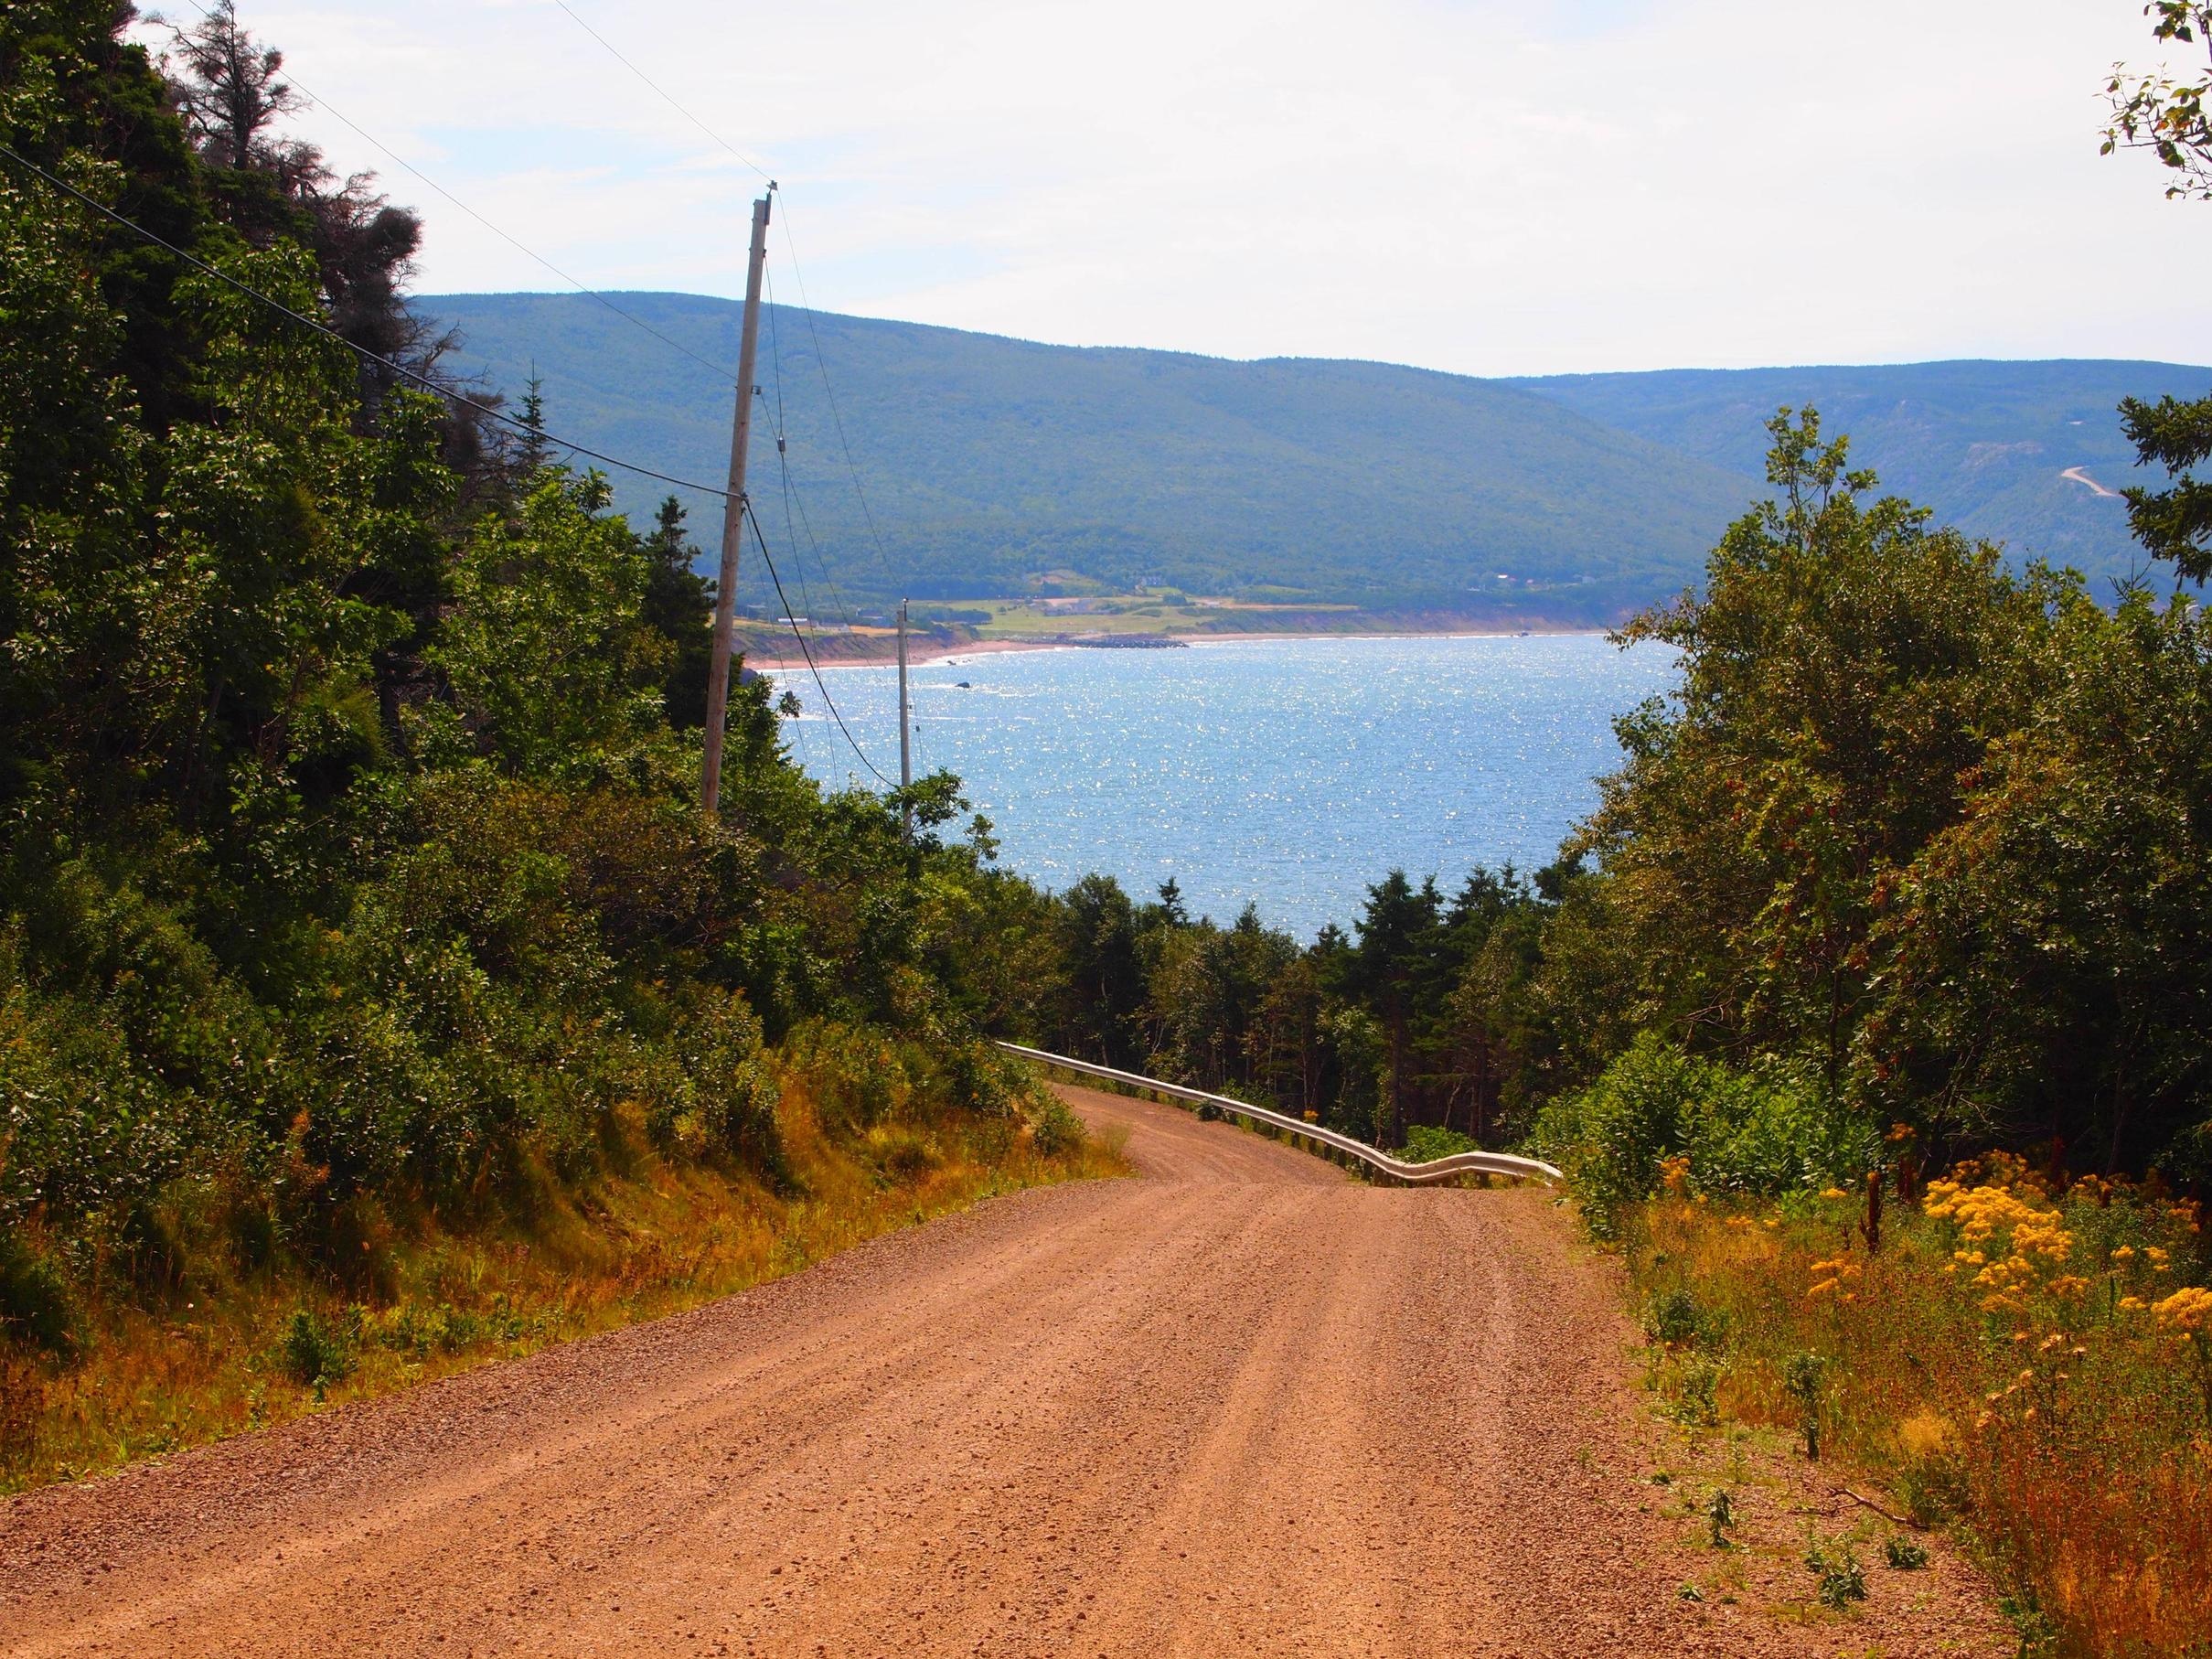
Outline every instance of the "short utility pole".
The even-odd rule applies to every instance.
[[[772,195],[775,187],[771,183],[769,192],[753,204],[751,244],[727,491],[725,501],[707,699],[701,793],[702,809],[711,817],[719,812],[740,551],[747,507],[745,486],[748,444],[753,405],[757,391],[754,381],[758,325]]]
[[[903,830],[906,840],[912,840],[911,765],[910,734],[911,719],[908,683],[908,602],[903,598],[899,608],[897,645]]]

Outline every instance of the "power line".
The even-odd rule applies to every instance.
[[[744,508],[746,521],[751,527],[763,559],[784,608],[786,621],[791,623],[794,637],[833,719],[860,760],[888,789],[896,787],[872,763],[851,733],[830,696],[801,628],[793,620],[790,607],[754,514],[748,502]]]
[[[773,186],[775,181],[766,171],[693,114],[594,29],[563,0],[555,0],[555,4],[582,29],[658,96],[721,147]]]
[[[805,529],[807,546],[814,552],[816,563],[848,628],[857,625],[856,610],[836,579],[804,504],[803,495],[793,477],[786,449],[787,441],[780,359],[780,333],[771,276],[768,316],[779,474],[784,498],[787,539],[796,558],[800,543],[792,521],[795,505],[798,525]],[[800,568],[804,586],[803,560]]]
[[[787,252],[801,295],[801,310],[806,318],[833,423],[861,513],[887,583],[895,591],[899,586],[871,508],[839,409],[807,290],[791,225],[791,212],[787,198],[781,219]],[[623,66],[708,138],[774,186],[775,181],[759,166],[674,97],[581,17],[564,0],[553,0],[556,5]]]
[[[567,441],[491,407],[465,397],[426,375],[353,342],[319,321],[300,313],[140,226],[1,143],[0,156],[5,156],[99,214],[268,308],[347,348],[360,357],[418,383],[437,395],[561,448],[645,476],[728,500],[729,490],[668,475]],[[886,788],[896,787],[866,755],[830,697],[802,632],[795,624],[792,630],[826,705],[856,755]],[[740,497],[740,504],[788,618],[791,609],[750,503]]]
[[[371,134],[299,80],[295,73],[287,78],[317,106],[496,235],[607,310],[733,385],[736,380],[734,372],[715,363],[657,328],[573,276],[516,238]],[[203,16],[212,20],[212,15],[197,0],[186,0]]]
[[[367,360],[416,383],[441,398],[554,446],[625,471],[727,500],[732,496],[727,487],[702,484],[625,460],[561,437],[458,392],[451,385],[354,342],[317,319],[298,312],[143,227],[1,143],[0,154],[108,219],[275,312],[334,341]]]
[[[787,205],[782,226],[794,274],[801,294],[801,314],[806,319],[814,348],[815,358],[833,422],[865,523],[887,581],[894,588],[899,587],[870,508],[834,393],[798,259]]]

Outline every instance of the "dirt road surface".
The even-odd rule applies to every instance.
[[[1093,1123],[1125,1122],[1142,1178],[1032,1192],[855,1250],[813,1270],[689,1314],[570,1345],[0,1509],[0,1654],[45,1655],[1346,1654],[1995,1654],[2005,1651],[1963,1568],[1885,1577],[1852,1618],[1777,1611],[1756,1574],[1736,1602],[1684,1600],[1678,1587],[1713,1561],[1649,1481],[1661,1433],[1630,1396],[1618,1295],[1544,1193],[1372,1190],[1276,1143],[1167,1108],[1070,1089]],[[1779,1488],[1766,1502],[1786,1543],[1804,1526]]]

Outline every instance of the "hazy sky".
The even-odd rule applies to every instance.
[[[2163,171],[2144,156],[2098,157],[2102,79],[2114,59],[2157,62],[2138,0],[1126,0],[1113,6],[947,0],[567,0],[576,12],[718,134],[774,173],[815,305],[1070,343],[1141,345],[1224,355],[1368,357],[1478,374],[1989,357],[2129,356],[2212,363],[2212,205],[2164,201]],[[347,117],[534,251],[591,286],[742,293],[747,205],[761,181],[636,80],[550,0],[241,0],[241,16],[327,106],[303,122],[340,167],[373,167],[428,220],[422,291],[561,288],[561,283],[332,118]],[[780,298],[797,297],[781,230],[771,272]]]

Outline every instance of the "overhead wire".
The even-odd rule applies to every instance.
[[[636,464],[572,441],[461,393],[455,387],[364,347],[162,238],[2,144],[0,153],[115,223],[261,304],[451,402],[568,452],[630,473],[730,501],[733,492]],[[379,140],[294,75],[289,78],[301,92],[362,139],[510,245],[623,320],[734,385],[734,372],[703,357],[607,298],[525,244]],[[892,574],[836,402],[786,216],[785,241],[833,421],[869,532],[887,577]],[[769,173],[687,109],[563,0],[554,0],[564,14],[629,71],[712,141],[775,187]],[[777,453],[788,530],[796,493],[789,471],[775,308],[771,291],[771,336],[777,396]],[[794,622],[793,634],[831,716],[862,764],[886,787],[893,787],[864,752],[835,706],[801,629]],[[832,573],[800,498],[796,508],[823,577],[851,627],[851,610]],[[788,621],[794,615],[749,499],[737,495],[739,508],[750,524]],[[803,559],[795,567],[810,613]],[[203,18],[212,16],[198,0],[186,0]],[[790,543],[796,558],[800,542],[794,532]]]
[[[635,76],[716,144],[772,185],[775,182],[764,168],[721,136],[669,94],[566,4],[566,0],[553,0],[557,5]]]
[[[793,273],[800,292],[801,314],[807,322],[817,365],[831,416],[861,513],[885,578],[894,589],[900,586],[875,522],[837,401],[803,276],[787,206],[781,221]]]
[[[856,612],[837,583],[805,507],[804,494],[791,475],[784,442],[784,408],[776,323],[778,309],[769,311],[771,353],[779,471],[785,497],[787,540],[797,555],[799,530],[803,530],[807,546],[814,551],[819,572],[844,615],[848,627],[855,626]],[[922,722],[912,718],[909,727],[914,751],[924,773],[929,769]],[[796,506],[797,530],[793,527],[793,510]]]
[[[274,312],[449,401],[555,446],[643,476],[737,503],[753,530],[787,618],[791,609],[749,501],[722,487],[706,485],[642,466],[561,438],[497,409],[465,397],[435,379],[350,340],[325,324],[289,306],[149,230],[0,142],[1,155],[97,213]],[[828,710],[859,759],[887,787],[896,787],[868,757],[833,702],[802,633],[795,625],[793,631]]]
[[[771,359],[771,381],[774,391],[773,405],[779,476],[783,491],[787,538],[797,559],[800,546],[793,521],[795,508],[797,526],[805,529],[806,546],[812,551],[817,569],[848,629],[857,627],[857,610],[838,582],[807,511],[803,493],[792,474],[787,449],[787,438],[780,352],[779,308],[774,302],[773,278],[769,282],[767,317]],[[800,561],[801,579],[804,587],[804,561]]]
[[[711,360],[635,315],[533,250],[370,134],[288,70],[285,78],[320,109],[508,244],[618,317],[653,337],[734,386],[736,371]],[[197,0],[186,0],[203,18],[213,15]]]
[[[807,289],[791,224],[791,209],[786,198],[780,219],[787,253],[796,281],[832,422],[869,536],[886,580],[894,590],[900,586],[873,516],[838,404]],[[565,0],[553,1],[572,21],[651,91],[709,139],[774,186],[775,182],[768,172],[684,105],[582,18]]]
[[[830,715],[862,764],[888,788],[898,787],[873,764],[852,733],[832,699],[802,629],[794,623],[791,631]],[[747,502],[743,512],[779,598],[784,603],[786,621],[792,620],[790,607],[775,564],[768,550],[755,514]]]
[[[627,472],[727,500],[732,496],[726,487],[703,484],[621,458],[561,436],[495,407],[467,397],[448,383],[358,344],[317,319],[299,312],[134,221],[2,143],[0,154],[108,219],[269,309],[326,337],[365,359],[417,384],[446,401],[559,448]]]

